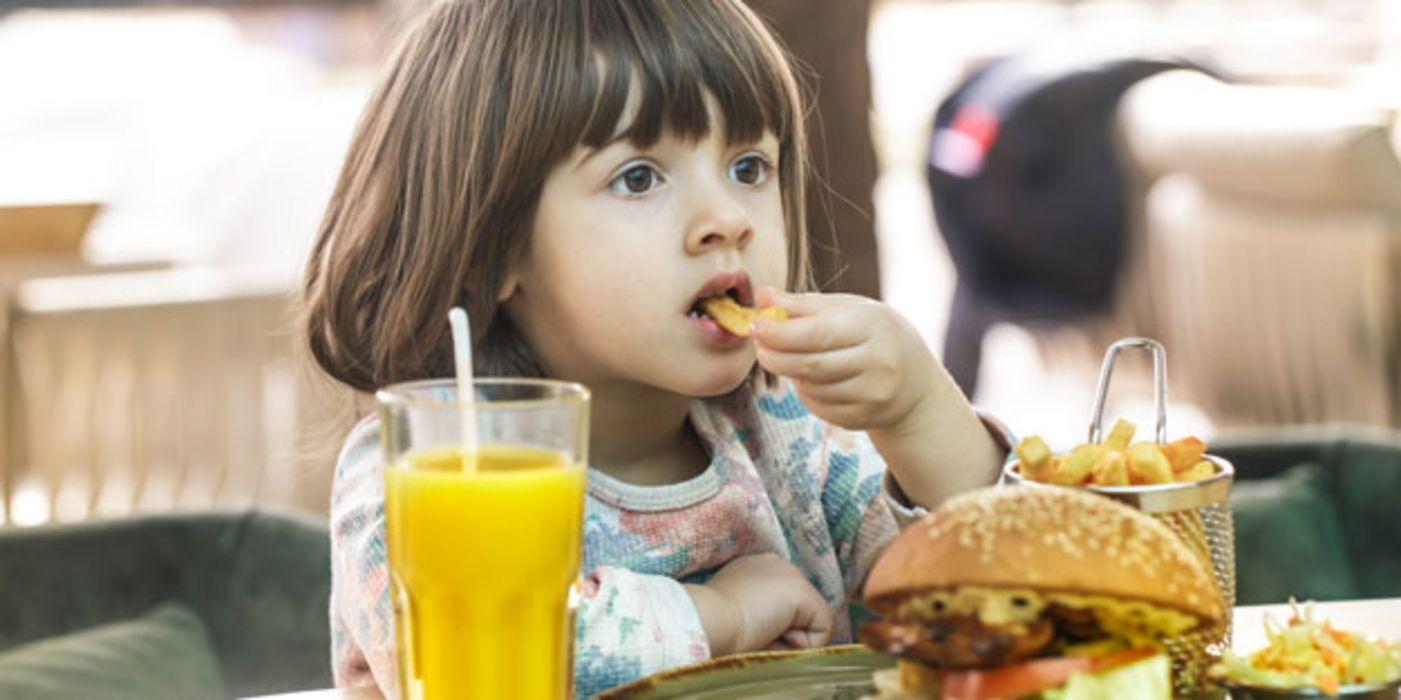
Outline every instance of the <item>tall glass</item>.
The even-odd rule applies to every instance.
[[[378,392],[385,470],[385,513],[397,641],[400,695],[405,700],[426,700],[567,698],[571,695],[573,623],[572,591],[580,571],[590,394],[582,385],[554,381],[515,379],[478,379],[474,385],[478,448],[473,455],[463,450],[464,414],[452,379],[395,384]]]

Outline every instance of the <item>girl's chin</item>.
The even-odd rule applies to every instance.
[[[688,382],[689,386],[685,394],[699,398],[711,398],[731,393],[740,387],[752,377],[757,368],[751,357],[746,365],[737,365],[733,368],[719,369],[703,377],[694,377]]]

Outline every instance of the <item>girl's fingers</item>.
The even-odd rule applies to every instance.
[[[869,336],[868,324],[863,321],[865,314],[838,310],[832,313],[804,316],[794,316],[784,321],[774,321],[770,319],[756,319],[752,329],[752,337],[760,347],[791,353],[807,353],[831,351],[854,346],[864,342]]]
[[[818,402],[833,407],[866,405],[871,398],[868,378],[858,374],[841,380],[827,383],[799,380],[800,398]]]
[[[828,308],[863,303],[874,303],[869,299],[855,295],[845,294],[801,293],[784,292],[770,286],[762,286],[755,291],[755,308],[778,306],[787,310],[791,317],[802,317],[815,315]]]
[[[857,375],[864,369],[866,353],[860,346],[819,353],[790,353],[770,349],[760,344],[757,348],[757,358],[760,366],[772,373],[808,382],[821,383],[839,382]]]
[[[754,300],[756,308],[764,308],[772,306],[781,306],[787,308],[784,303],[787,299],[788,295],[771,286],[761,286],[755,289],[755,296]],[[790,313],[793,311],[789,309]]]
[[[819,635],[804,629],[790,629],[781,637],[781,641],[789,648],[798,649],[814,648],[820,644],[818,640]]]

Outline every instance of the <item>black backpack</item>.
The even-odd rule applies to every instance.
[[[1115,156],[1113,120],[1120,97],[1137,81],[1162,71],[1194,66],[1178,60],[1120,59],[1092,64],[1053,62],[1029,53],[995,60],[972,73],[940,104],[934,120],[927,163],[927,176],[937,224],[958,275],[945,343],[944,360],[955,380],[970,397],[975,389],[983,334],[995,321],[1052,324],[1085,317],[1108,308],[1125,250],[1130,222],[1127,184]]]

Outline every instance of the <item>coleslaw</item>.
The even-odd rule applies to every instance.
[[[1284,689],[1315,688],[1335,697],[1343,685],[1384,683],[1401,679],[1401,644],[1379,638],[1371,638],[1335,628],[1326,620],[1315,620],[1312,602],[1301,605],[1291,598],[1292,615],[1283,626],[1267,614],[1264,625],[1269,645],[1245,657],[1227,652],[1221,662],[1210,669],[1214,678],[1241,685]]]

